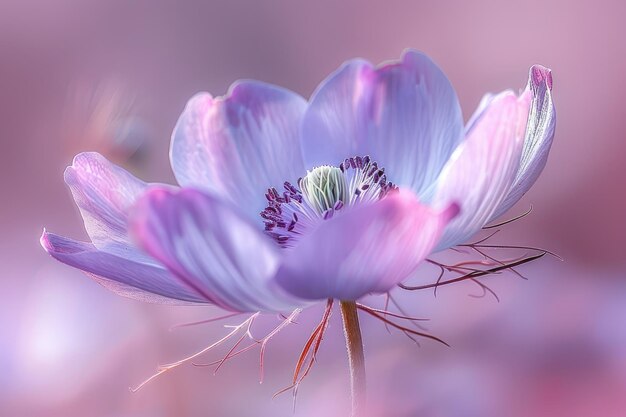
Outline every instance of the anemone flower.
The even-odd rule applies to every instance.
[[[410,277],[428,255],[468,241],[477,231],[515,204],[536,180],[546,162],[555,130],[551,72],[542,66],[532,66],[527,87],[518,95],[511,91],[485,96],[465,127],[456,93],[442,71],[424,54],[408,49],[400,60],[376,66],[358,59],[347,62],[321,83],[308,101],[292,91],[257,81],[237,81],[223,98],[200,92],[188,102],[173,131],[170,153],[171,166],[180,187],[145,183],[94,152],[77,155],[64,177],[81,212],[91,242],[80,242],[44,231],[41,243],[53,258],[85,272],[101,284],[122,295],[144,301],[212,304],[233,312],[269,312],[295,312],[319,300],[340,300],[352,373],[352,389],[355,413],[363,402],[365,377],[356,301],[366,295],[386,293]]]

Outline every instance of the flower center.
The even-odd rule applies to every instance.
[[[323,215],[331,209],[336,209],[348,200],[348,185],[343,171],[339,168],[331,166],[320,166],[308,172],[306,176],[299,181],[299,185],[305,200],[311,208],[318,212],[318,214]]]
[[[265,195],[269,205],[260,214],[264,221],[266,233],[272,237],[283,248],[292,247],[298,237],[315,227],[321,221],[330,219],[337,213],[343,212],[349,207],[378,201],[397,188],[393,183],[387,181],[384,168],[380,168],[369,156],[346,158],[338,167],[325,165],[315,168],[299,179],[297,187],[286,181],[281,195],[276,188],[269,188]]]

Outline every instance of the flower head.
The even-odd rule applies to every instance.
[[[95,153],[79,154],[64,176],[81,211],[91,242],[86,243],[44,232],[41,245],[56,259],[82,270],[107,287],[123,295],[148,301],[210,303],[235,312],[284,311],[325,299],[356,300],[370,293],[385,293],[409,277],[430,253],[462,243],[517,202],[535,181],[545,165],[554,134],[555,118],[551,95],[552,81],[549,69],[532,66],[527,87],[519,96],[510,91],[485,97],[465,128],[455,91],[441,70],[425,55],[409,49],[400,60],[376,67],[363,60],[349,61],[323,81],[308,101],[291,91],[256,81],[237,82],[223,98],[201,93],[190,99],[175,128],[171,144],[171,165],[180,187],[144,183]]]

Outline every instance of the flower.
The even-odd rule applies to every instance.
[[[170,160],[179,187],[145,183],[95,153],[80,153],[65,173],[65,179],[81,212],[91,243],[80,242],[44,231],[41,244],[55,259],[86,272],[106,287],[125,296],[152,302],[210,303],[236,312],[285,311],[324,299],[356,300],[369,293],[384,293],[411,276],[425,256],[462,243],[517,202],[536,180],[546,163],[555,128],[551,71],[538,65],[531,68],[527,88],[517,96],[512,90],[485,97],[465,127],[456,93],[442,71],[424,54],[408,49],[400,60],[376,67],[364,60],[350,60],[321,83],[309,101],[288,90],[256,81],[237,81],[223,98],[201,93],[191,99],[179,119],[172,136]]]

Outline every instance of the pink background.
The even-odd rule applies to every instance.
[[[256,353],[229,362],[215,377],[210,369],[187,366],[165,375],[134,395],[127,390],[151,374],[158,363],[173,361],[216,340],[226,331],[219,323],[169,332],[171,324],[219,315],[218,309],[145,305],[113,295],[74,270],[50,260],[37,243],[42,227],[74,237],[85,237],[79,215],[62,180],[62,172],[77,151],[98,150],[146,180],[173,181],[167,161],[169,134],[187,98],[202,89],[220,95],[238,78],[253,78],[280,84],[308,96],[319,81],[346,59],[359,56],[376,62],[397,58],[406,46],[424,50],[443,68],[456,88],[467,119],[484,92],[523,87],[530,64],[540,63],[553,69],[555,101],[558,115],[557,132],[549,163],[540,180],[511,214],[522,213],[532,202],[535,212],[504,230],[500,242],[546,247],[565,257],[565,263],[547,258],[521,269],[530,279],[526,282],[510,274],[487,278],[502,300],[469,298],[477,289],[468,283],[441,290],[436,299],[431,292],[401,294],[402,302],[412,314],[431,318],[428,329],[452,344],[450,349],[424,340],[421,349],[398,333],[388,334],[380,323],[363,318],[373,416],[623,416],[626,412],[626,247],[625,137],[623,94],[626,86],[626,8],[624,1],[342,1],[153,1],[3,1],[0,10],[0,186],[5,196],[0,204],[0,414],[26,416],[293,416],[290,393],[272,400],[272,393],[287,385],[298,353],[321,311],[314,309],[269,345],[266,382],[259,386]],[[348,376],[340,324],[335,314],[313,373],[300,389],[295,416],[347,415]]]

